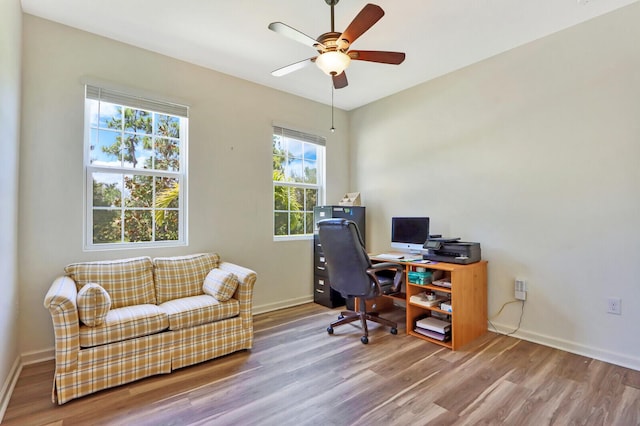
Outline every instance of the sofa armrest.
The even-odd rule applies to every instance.
[[[55,340],[55,350],[56,372],[65,372],[75,369],[78,360],[79,342],[79,320],[76,300],[77,292],[76,283],[69,277],[64,276],[56,279],[52,284],[44,299],[44,305],[49,311],[52,317]]]
[[[230,272],[236,275],[239,281],[239,284],[232,298],[239,300],[240,310],[239,314],[243,321],[243,325],[248,328],[252,325],[252,304],[253,290],[257,275],[255,271],[229,262],[220,262],[218,266],[221,270]]]

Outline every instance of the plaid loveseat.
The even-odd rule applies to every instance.
[[[44,304],[52,316],[55,339],[55,373],[52,396],[53,401],[62,404],[74,398],[157,374],[168,373],[176,369],[252,347],[253,339],[252,297],[256,276],[255,271],[227,262],[222,262],[217,254],[204,253],[186,256],[158,258],[141,257],[109,261],[75,263],[65,267],[65,275],[55,279],[45,297]]]

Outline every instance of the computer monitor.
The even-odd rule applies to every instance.
[[[392,217],[391,242],[391,248],[401,252],[416,253],[421,253],[423,246],[429,235],[429,217]]]

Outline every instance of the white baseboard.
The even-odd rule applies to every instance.
[[[21,359],[22,365],[29,365],[45,361],[51,360],[55,358],[55,348],[51,347],[51,348],[42,349],[42,350],[28,352],[21,355]]]
[[[252,311],[254,315],[257,314],[265,313],[281,309],[297,306],[302,304],[309,303],[313,302],[313,296],[307,296],[303,297],[290,299],[269,304],[265,304],[257,306],[254,306]]]
[[[0,391],[0,422],[1,424],[3,419],[10,400],[11,396],[19,377],[20,373],[22,369],[22,364],[19,357],[17,357],[13,365],[7,378]]]
[[[579,355],[588,357],[634,370],[640,371],[640,358],[614,352],[595,347],[585,345],[570,341],[521,329],[510,335],[517,338]],[[492,325],[496,328],[490,326],[489,330],[497,332],[501,334],[510,334],[513,330],[513,326],[503,324],[492,321]]]

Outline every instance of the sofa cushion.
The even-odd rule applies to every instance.
[[[86,283],[79,291],[76,298],[77,302],[79,318],[82,323],[90,327],[98,326],[103,323],[111,307],[111,299],[107,291],[102,287],[95,283]]]
[[[171,300],[159,305],[162,310],[167,313],[169,320],[169,330],[178,330],[237,316],[239,313],[239,302],[235,299],[231,299],[225,302],[222,302],[209,295],[200,295]]]
[[[66,266],[65,271],[76,283],[78,290],[88,283],[97,283],[106,290],[111,298],[112,308],[117,308],[142,304],[155,304],[156,300],[153,279],[153,265],[149,257],[132,258],[108,261],[101,261],[74,263]]]
[[[101,325],[94,327],[80,326],[79,334],[80,346],[86,348],[102,345],[148,335],[168,329],[168,315],[157,306],[150,304],[141,304],[141,305],[111,309],[108,313],[104,321]]]
[[[203,292],[214,297],[219,301],[227,301],[232,297],[239,283],[236,275],[230,272],[221,270],[216,267],[209,272],[204,281],[203,286]]]
[[[156,258],[153,260],[155,280],[157,303],[160,304],[170,300],[199,295],[203,295],[202,286],[205,278],[210,271],[218,266],[219,258],[218,254],[208,253],[194,255]]]

